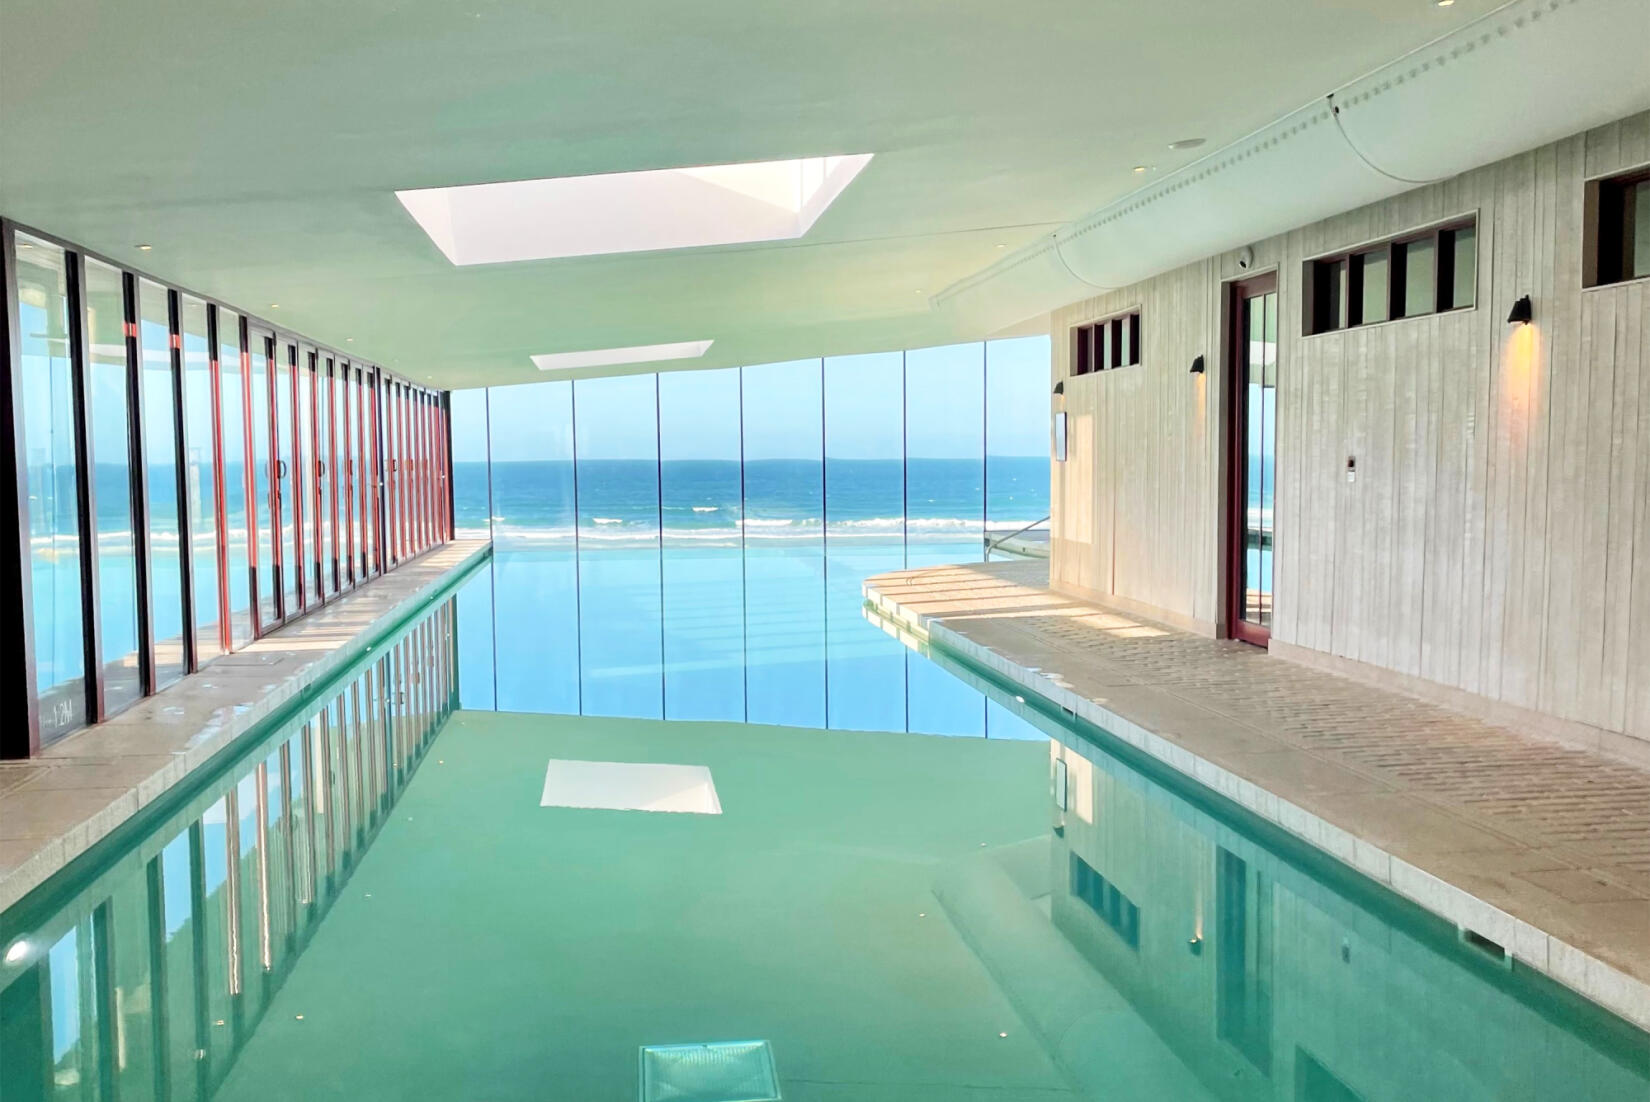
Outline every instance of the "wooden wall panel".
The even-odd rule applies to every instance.
[[[1274,639],[1593,728],[1650,737],[1650,281],[1581,290],[1582,193],[1585,179],[1650,162],[1650,114],[1644,114],[1257,244],[1247,274],[1228,253],[1054,313],[1055,377],[1066,378],[1069,327],[1139,304],[1145,354],[1140,366],[1066,380],[1072,458],[1056,476],[1052,576],[1057,584],[1142,604],[1214,632],[1222,622],[1223,361],[1222,298],[1226,281],[1275,267],[1279,275],[1280,313]],[[1474,309],[1304,337],[1299,281],[1305,259],[1473,212],[1478,213],[1478,299]],[[1533,297],[1536,323],[1516,330],[1504,321],[1512,302],[1525,293]],[[1202,378],[1187,373],[1197,354],[1209,365]],[[1345,480],[1346,457],[1357,458],[1357,479]]]

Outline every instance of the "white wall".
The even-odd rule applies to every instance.
[[[1650,161],[1650,114],[1642,114],[1254,245],[1253,273],[1277,268],[1280,294],[1275,652],[1353,670],[1523,719],[1549,720],[1552,732],[1637,753],[1650,738],[1650,280],[1581,290],[1583,180]],[[1214,633],[1223,616],[1219,516],[1222,487],[1222,283],[1243,274],[1229,253],[1063,309],[1053,315],[1053,378],[1064,379],[1071,451],[1054,473],[1052,579],[1057,588],[1147,611],[1187,627]],[[1474,211],[1480,220],[1476,308],[1312,337],[1301,336],[1301,270],[1307,258]],[[1138,304],[1142,309],[1144,359],[1139,366],[1068,379],[1069,327]],[[1504,323],[1513,300],[1527,292],[1534,300],[1535,324],[1521,332]],[[1207,357],[1209,375],[1187,373],[1196,355]],[[1358,457],[1357,482],[1343,477],[1348,455]]]

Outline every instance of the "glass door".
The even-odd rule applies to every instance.
[[[317,603],[320,597],[318,539],[318,484],[316,450],[315,391],[315,376],[317,368],[317,352],[312,346],[301,346],[297,366],[295,400],[297,404],[295,470],[300,474],[296,488],[300,496],[297,517],[298,524],[296,561],[301,572],[299,580],[300,601],[306,608]]]
[[[273,391],[274,336],[269,332],[249,327],[246,414],[249,428],[247,448],[255,526],[251,567],[255,580],[258,633],[262,633],[280,622],[281,614],[278,600],[280,565],[276,553],[280,508],[277,456],[273,446],[274,420],[271,402]]]
[[[322,522],[321,555],[324,590],[329,598],[339,592],[338,547],[338,521],[336,443],[336,398],[334,380],[337,367],[333,356],[323,356],[324,369],[317,376],[318,391],[317,396],[318,454]]]
[[[336,370],[335,385],[336,394],[337,484],[336,488],[340,517],[338,559],[341,588],[352,588],[356,580],[356,535],[357,497],[355,486],[358,475],[356,418],[353,379],[355,370],[352,364],[340,362]]]
[[[1275,274],[1267,274],[1233,285],[1229,362],[1231,366],[1230,417],[1228,428],[1228,499],[1230,507],[1228,561],[1230,634],[1234,638],[1261,646],[1268,645],[1272,620],[1276,421],[1278,294]]]
[[[274,381],[274,428],[277,529],[279,537],[276,541],[276,565],[280,580],[282,619],[295,615],[300,609],[299,579],[302,569],[302,559],[296,544],[298,496],[296,489],[294,420],[296,345],[282,339],[279,343]]]

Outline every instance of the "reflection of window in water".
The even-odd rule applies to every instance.
[[[1363,1102],[1362,1096],[1355,1092],[1304,1049],[1297,1047],[1295,1051],[1295,1098],[1301,1102]]]
[[[1217,1036],[1233,1044],[1253,1066],[1269,1076],[1271,1069],[1272,1000],[1272,898],[1270,878],[1258,871],[1251,874],[1246,862],[1224,849],[1219,849],[1216,873]]]
[[[1119,935],[1130,948],[1139,950],[1139,909],[1132,901],[1077,855],[1071,854],[1071,895],[1082,901]]]

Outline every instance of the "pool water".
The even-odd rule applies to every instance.
[[[0,917],[0,1099],[637,1099],[643,1046],[765,1041],[784,1099],[1642,1099],[1650,1094],[1650,1038],[1537,975],[1459,939],[1453,929],[1088,728],[1055,718],[960,659],[913,645],[864,615],[830,608],[833,647],[795,639],[781,623],[702,605],[701,616],[665,616],[665,654],[706,656],[695,666],[663,662],[624,659],[628,638],[568,669],[562,640],[595,638],[589,617],[531,616],[534,565],[488,562],[409,619],[370,652]],[[561,761],[674,764],[708,769],[720,814],[544,806]],[[622,594],[585,592],[583,606],[608,601],[612,631],[636,633]],[[730,640],[737,625],[742,663],[673,632]],[[571,688],[621,715],[584,715],[562,704]],[[850,730],[849,718],[888,717],[885,729]],[[793,707],[798,723],[765,723],[768,710]],[[691,706],[729,715],[664,720]]]

